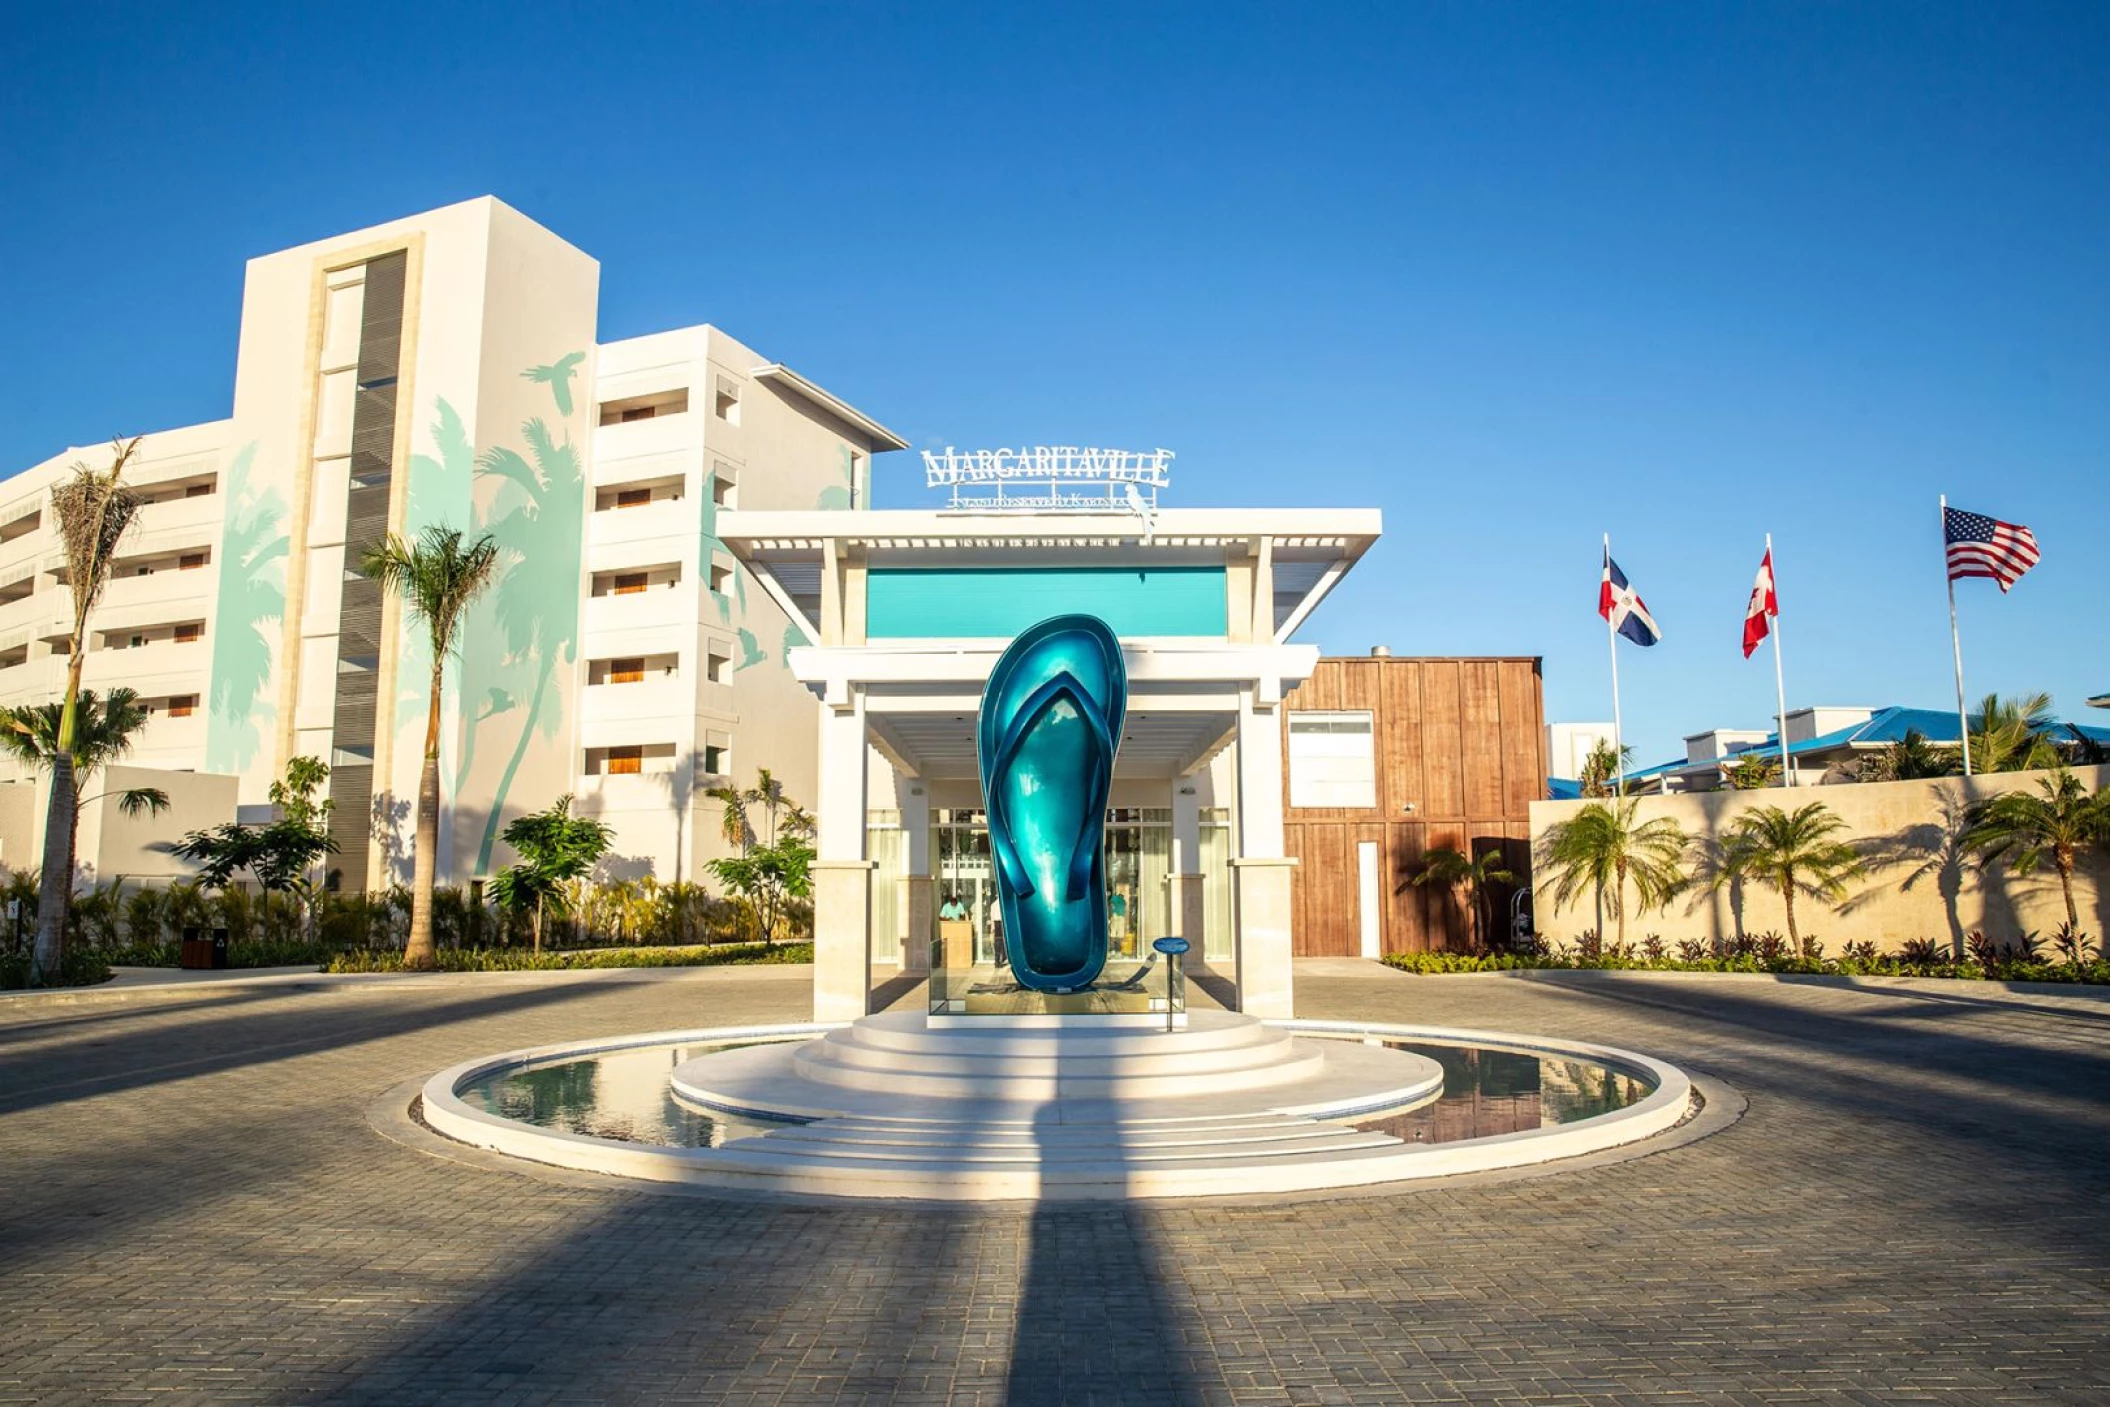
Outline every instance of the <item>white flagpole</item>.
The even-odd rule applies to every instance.
[[[1791,788],[1798,784],[1793,760],[1789,752],[1786,730],[1787,722],[1779,618],[1777,612],[1772,615],[1771,624],[1776,664],[1776,684],[1778,704],[1778,734],[1783,770],[1783,785]],[[1777,599],[1777,563],[1773,557],[1773,543],[1769,532],[1766,536],[1766,558],[1772,592]]]
[[[1944,493],[1940,498],[1944,548],[1944,570],[1947,581],[1948,601],[1954,659],[1956,691],[1963,770],[1963,775],[1968,779],[1972,774],[1964,685],[1964,678],[1955,598],[1954,577],[1948,570],[1947,546],[1946,497]]]
[[[1610,654],[1614,709],[1614,745],[1617,782],[1615,796],[1624,797],[1623,733],[1620,708],[1616,640],[1613,617],[1617,610],[1606,615]],[[1605,572],[1608,576],[1611,559],[1609,555],[1609,536],[1606,532],[1604,539]]]

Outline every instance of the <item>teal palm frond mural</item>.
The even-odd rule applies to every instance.
[[[840,483],[827,485],[818,496],[815,505],[817,509],[831,511],[849,510],[854,507],[855,470],[853,452],[846,446],[838,446]]]
[[[522,377],[550,387],[560,416],[568,418],[573,412],[571,379],[586,357],[585,351],[576,351],[559,358],[554,364],[531,367],[521,373]]]
[[[477,457],[477,476],[502,481],[485,525],[509,563],[496,591],[475,610],[463,650],[466,696],[490,703],[520,701],[521,713],[512,750],[498,782],[478,853],[477,872],[487,871],[510,789],[535,736],[554,737],[564,716],[564,690],[551,690],[559,664],[575,662],[580,625],[579,580],[582,562],[586,490],[580,453],[567,433],[560,441],[541,419],[531,419],[521,428],[528,454],[502,447],[488,448]]]
[[[261,748],[263,725],[276,719],[275,702],[265,696],[275,657],[273,635],[264,629],[265,623],[283,621],[285,609],[285,573],[290,544],[286,504],[275,489],[252,482],[256,446],[252,443],[236,453],[221,484],[225,510],[217,560],[219,576],[214,620],[206,748],[206,770],[235,774],[246,770]]]

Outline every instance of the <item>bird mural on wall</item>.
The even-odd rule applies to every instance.
[[[571,380],[585,357],[585,351],[576,351],[562,357],[552,364],[533,366],[520,373],[524,378],[550,387],[560,415],[567,417],[574,413],[571,392]]]

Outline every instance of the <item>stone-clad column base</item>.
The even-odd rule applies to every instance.
[[[904,878],[905,893],[904,898],[905,927],[901,951],[901,971],[905,974],[923,974],[929,972],[931,944],[934,934],[934,881],[930,876],[910,874]]]
[[[1295,858],[1233,858],[1231,863],[1236,904],[1234,947],[1239,1011],[1263,1019],[1293,1016],[1292,925],[1291,883]]]
[[[814,1019],[818,1021],[847,1021],[868,1015],[871,983],[871,887],[874,862],[866,860],[821,860],[813,863],[815,924]]]

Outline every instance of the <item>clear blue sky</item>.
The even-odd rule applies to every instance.
[[[1609,715],[1605,636],[1594,607],[1602,531],[1668,637],[1622,657],[1628,736],[1653,761],[1701,726],[1766,726],[1773,708],[1770,662],[1740,659],[1740,614],[1766,530],[1777,537],[1791,702],[1944,705],[1953,698],[1935,496],[2036,528],[2046,561],[2005,599],[1983,581],[1960,588],[1971,692],[2051,689],[2068,712],[2110,684],[2103,545],[2110,462],[2110,4],[2050,4],[1015,6],[810,5],[213,7],[19,11],[0,50],[0,470],[12,473],[71,444],[223,416],[229,409],[243,259],[483,192],[497,194],[601,259],[604,338],[709,320],[836,390],[923,446],[1068,442],[1176,449],[1175,503],[1380,505],[1387,536],[1306,633],[1333,652],[1544,654],[1550,718]],[[905,454],[879,461],[881,505],[925,502],[919,463]]]

